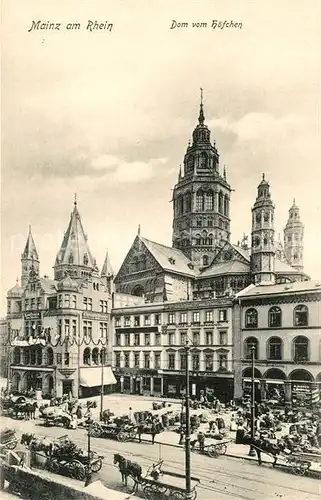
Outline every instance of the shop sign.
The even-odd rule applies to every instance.
[[[25,320],[29,320],[40,319],[41,317],[41,313],[39,312],[26,312],[24,315]]]
[[[310,401],[311,397],[311,389],[310,385],[304,384],[292,384],[292,399],[294,399],[298,401]]]

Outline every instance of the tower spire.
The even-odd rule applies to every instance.
[[[205,120],[204,112],[203,107],[203,88],[200,88],[201,94],[200,111],[198,120],[200,125],[203,125]]]
[[[141,232],[141,226],[139,223],[137,233],[139,236]]]
[[[77,206],[77,194],[75,191],[74,196],[74,205]]]

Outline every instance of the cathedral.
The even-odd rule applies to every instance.
[[[147,302],[186,300],[220,297],[237,293],[252,283],[257,284],[270,284],[309,280],[303,271],[303,242],[304,226],[300,219],[299,209],[294,200],[289,212],[289,217],[284,230],[284,244],[275,238],[274,217],[275,209],[268,182],[263,174],[257,189],[257,194],[252,210],[252,224],[251,245],[248,244],[248,237],[244,235],[243,240],[234,245],[231,241],[230,220],[231,187],[227,179],[226,167],[221,168],[219,155],[215,142],[211,140],[211,133],[206,124],[202,96],[197,126],[194,130],[184,157],[183,168],[179,170],[178,179],[173,191],[173,224],[172,247],[151,241],[141,235],[139,231],[115,279],[116,290],[120,292],[144,297]]]

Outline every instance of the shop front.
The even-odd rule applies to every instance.
[[[221,402],[226,403],[233,399],[233,374],[224,374],[224,377],[220,374],[211,372],[190,372],[189,381],[190,397],[199,401],[201,394],[207,394],[218,398]],[[186,374],[182,371],[176,371],[168,374],[164,373],[164,396],[174,398],[181,398],[185,396],[186,392]]]

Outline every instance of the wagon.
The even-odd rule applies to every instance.
[[[220,455],[225,455],[227,451],[227,448],[228,444],[232,441],[228,440],[225,440],[227,441],[219,441],[216,443],[212,443],[208,445],[204,446],[204,451],[201,451],[199,447],[199,443],[195,443],[197,444],[192,449],[192,451],[202,454],[207,455],[212,458],[216,458]]]
[[[125,442],[131,440],[129,439],[134,439],[137,433],[137,426],[130,424],[116,425],[118,424],[105,424],[97,421],[90,424],[88,431],[91,437],[101,437],[114,438],[121,442]]]
[[[90,458],[85,456],[65,457],[58,457],[52,456],[47,460],[46,468],[51,472],[58,474],[67,476],[81,481],[85,480],[88,472],[99,472],[102,467],[102,462],[103,456],[99,456],[96,452],[91,452]]]
[[[288,455],[284,454],[280,455],[280,458],[284,460],[285,464],[291,467],[292,472],[297,475],[305,475],[309,470],[313,462],[321,464],[321,454],[307,453],[304,452],[298,453],[295,452]]]
[[[3,429],[0,433],[0,450],[11,449],[9,450],[15,449],[16,445],[17,447],[18,440],[16,436],[15,430],[9,429]]]
[[[175,473],[168,471],[162,470],[163,461],[161,461],[148,470],[146,477],[143,477],[139,484],[141,485],[145,499],[148,500],[168,500],[169,498],[175,500],[195,500],[197,496],[196,485],[201,481],[197,478],[191,477],[191,494],[186,494],[186,476],[181,474]]]

